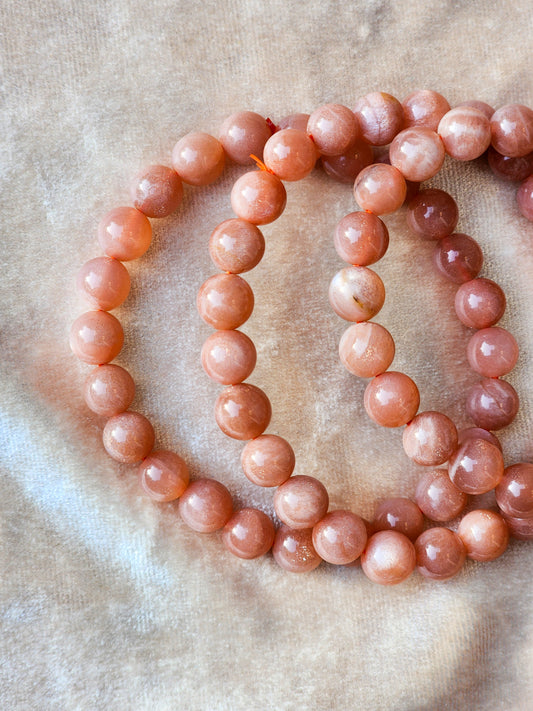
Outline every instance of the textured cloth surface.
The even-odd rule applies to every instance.
[[[70,324],[84,308],[73,287],[78,267],[99,253],[95,229],[103,212],[128,201],[129,178],[149,162],[168,162],[173,142],[192,129],[214,132],[229,113],[246,108],[276,119],[332,101],[352,106],[363,93],[382,89],[402,98],[415,88],[435,88],[453,104],[476,97],[497,107],[512,101],[533,105],[531,65],[533,24],[530,0],[509,3],[413,1],[253,0],[224,2],[8,0],[2,4],[0,151],[2,252],[0,362],[1,578],[0,705],[3,709],[238,710],[261,709],[434,711],[448,709],[526,711],[533,696],[533,546],[513,541],[504,556],[490,564],[468,563],[458,577],[442,585],[414,575],[398,587],[382,588],[365,579],[360,569],[324,565],[302,577],[281,571],[270,556],[251,563],[232,558],[217,535],[195,535],[179,520],[176,503],[155,505],[139,494],[134,468],[109,460],[101,443],[102,421],[87,410],[80,391],[88,368],[72,357],[67,344]],[[355,208],[352,191],[316,171],[306,181],[287,185],[288,205],[281,219],[264,229],[267,245],[264,261],[247,277],[256,294],[255,312],[243,329],[258,346],[258,365],[250,381],[265,389],[274,405],[270,431],[288,438],[297,453],[297,472],[319,477],[329,489],[332,508],[347,507],[371,519],[376,498],[412,494],[421,470],[403,455],[400,430],[382,430],[369,421],[361,405],[365,382],[349,375],[338,361],[337,344],[345,325],[327,305],[328,282],[342,265],[333,248],[332,233],[337,220]],[[115,312],[124,325],[127,342],[117,362],[126,365],[138,383],[134,407],[152,418],[159,445],[183,454],[194,476],[214,476],[230,486],[236,505],[257,505],[272,513],[272,490],[258,490],[244,478],[238,461],[242,445],[219,432],[211,412],[218,388],[201,370],[198,351],[211,330],[196,315],[196,289],[215,270],[207,254],[210,230],[230,216],[229,189],[242,169],[230,166],[213,188],[188,190],[180,213],[156,223],[153,246],[142,260],[128,264],[133,284],[127,303]],[[392,236],[389,252],[375,268],[387,284],[387,301],[377,320],[391,330],[398,348],[393,368],[411,374],[421,389],[421,409],[440,409],[465,426],[464,391],[475,379],[465,360],[467,333],[453,312],[454,287],[432,272],[431,247],[408,232],[402,211],[386,219]],[[460,206],[459,230],[477,238],[485,253],[484,275],[502,284],[509,302],[502,324],[516,336],[521,349],[518,366],[507,378],[520,394],[522,406],[516,421],[501,433],[506,462],[533,461],[533,225],[517,214],[514,185],[495,180],[483,159],[466,165],[449,160],[431,184],[451,191]]]

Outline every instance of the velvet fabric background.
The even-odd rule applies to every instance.
[[[221,2],[6,0],[1,4],[1,280],[0,370],[1,566],[0,706],[5,710],[109,709],[209,711],[369,709],[375,711],[528,710],[533,693],[533,545],[513,541],[504,556],[489,565],[469,562],[456,578],[441,585],[414,575],[397,588],[376,587],[356,568],[324,565],[302,577],[281,571],[270,556],[249,563],[232,557],[214,535],[197,535],[181,524],[175,503],[155,505],[139,493],[134,467],[118,465],[105,454],[101,441],[102,421],[87,410],[80,391],[88,368],[72,356],[67,343],[70,324],[85,308],[74,292],[75,273],[85,261],[99,254],[96,225],[108,208],[129,202],[128,183],[137,170],[152,162],[168,162],[174,141],[193,129],[216,133],[224,117],[239,109],[255,110],[274,120],[333,101],[353,106],[359,96],[378,89],[403,99],[413,88],[435,88],[453,104],[476,97],[496,107],[513,101],[533,105],[531,0],[502,3],[443,1],[225,0]],[[287,184],[288,205],[281,219],[264,229],[267,245],[264,261],[246,277],[256,293],[255,312],[243,329],[258,346],[258,365],[250,380],[267,391],[275,412],[268,431],[288,438],[297,453],[297,472],[319,477],[330,491],[331,507],[347,507],[370,519],[378,497],[412,494],[421,470],[403,455],[400,430],[383,430],[369,421],[361,404],[365,383],[347,374],[338,360],[337,343],[346,325],[328,307],[327,284],[342,265],[331,243],[336,222],[355,207],[351,187],[333,183],[319,170],[300,184]],[[230,165],[213,188],[188,190],[181,211],[157,223],[152,247],[143,259],[128,265],[134,286],[126,304],[115,312],[125,327],[126,344],[117,362],[126,365],[138,383],[134,407],[149,416],[157,430],[157,446],[174,449],[185,457],[193,475],[218,477],[231,488],[236,506],[256,505],[272,513],[272,491],[258,490],[243,477],[238,459],[243,445],[224,436],[213,421],[213,402],[220,388],[205,376],[198,361],[201,345],[211,331],[196,314],[195,297],[200,284],[215,270],[206,252],[210,230],[230,215],[229,190],[242,169]],[[392,235],[388,254],[375,268],[387,284],[387,300],[377,320],[391,330],[398,349],[393,369],[406,371],[420,385],[421,409],[440,409],[465,426],[464,391],[476,378],[465,361],[466,331],[453,312],[454,287],[432,272],[431,247],[408,232],[402,211],[385,219]],[[476,237],[486,254],[483,275],[500,282],[509,300],[502,326],[510,328],[521,346],[519,364],[508,377],[523,403],[516,421],[500,434],[507,464],[533,460],[533,225],[517,214],[514,185],[496,180],[483,160],[464,165],[450,160],[431,184],[451,191],[460,206],[459,230]]]

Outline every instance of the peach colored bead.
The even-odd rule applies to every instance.
[[[457,284],[462,284],[476,277],[483,265],[483,253],[477,242],[466,234],[460,233],[455,233],[441,239],[436,245],[433,254],[434,263],[437,269],[444,277]]]
[[[205,186],[215,181],[220,175],[224,167],[225,157],[223,146],[217,139],[207,133],[199,132],[194,132],[186,135],[177,142],[172,151],[172,164],[174,169],[185,183],[197,186]]]
[[[526,541],[533,540],[533,517],[524,519],[504,515],[503,517],[511,536],[516,539]]]
[[[280,179],[276,176],[266,171],[250,171],[239,178],[235,183],[231,192],[231,205],[236,215],[242,219],[257,225],[262,225],[270,223],[278,218],[282,213],[286,204],[286,191]]]
[[[400,532],[387,530],[389,531],[380,531],[371,536],[361,557],[361,564],[364,574],[373,582],[384,585],[394,585],[403,582],[414,570],[416,563],[416,555],[413,543]]]
[[[248,271],[255,267],[263,257],[265,246],[264,238],[257,226],[238,218],[233,218],[223,222],[215,228],[211,235],[209,243],[209,251],[212,260],[221,270],[236,274]]]
[[[310,115],[306,113],[295,113],[282,118],[278,123],[278,129],[281,130],[291,128],[305,132],[306,132],[309,119]]]
[[[241,454],[241,462],[244,473],[251,482],[266,487],[279,486],[291,476],[295,466],[295,457],[293,449],[286,440],[276,435],[269,434],[259,436],[247,443]]]
[[[125,463],[133,463],[141,461],[152,451],[155,439],[155,434],[152,426],[148,419],[138,412],[127,411],[111,417],[107,422],[103,431],[103,443],[106,450],[113,459]]]
[[[230,493],[224,485],[214,479],[202,478],[195,481],[189,485],[179,500],[179,513],[185,524],[196,532],[205,533],[214,532],[224,527],[232,515],[233,507]]]
[[[350,264],[358,266],[367,266],[376,262],[382,258],[386,252],[389,244],[389,232],[384,222],[374,214],[359,211],[350,213],[341,219],[336,227],[334,235],[334,245],[337,252],[342,259]]]
[[[140,211],[132,207],[117,207],[108,212],[101,220],[98,227],[98,242],[107,256],[123,261],[129,261],[141,257],[148,249],[151,243],[152,235],[151,225],[147,217]]]
[[[470,388],[466,397],[466,409],[469,416],[477,426],[487,430],[498,430],[507,426],[514,420],[519,408],[519,397],[513,387],[504,380],[485,378]]]
[[[135,393],[135,385],[132,377],[126,370],[116,364],[106,364],[93,369],[86,379],[84,386],[84,398],[89,408],[98,415],[109,417],[125,411],[132,403]]]
[[[522,181],[528,178],[533,172],[533,153],[518,157],[511,157],[502,155],[495,150],[492,146],[490,146],[487,155],[489,166],[494,174],[499,178],[509,181]]]
[[[246,379],[252,372],[256,363],[256,349],[250,338],[240,331],[232,330],[221,330],[212,334],[204,343],[201,353],[201,363],[208,376],[221,384],[230,385],[239,383]]]
[[[519,463],[508,467],[504,471],[504,476],[496,488],[496,501],[503,514],[516,518],[529,518],[533,517],[533,464],[529,463]]]
[[[458,447],[449,460],[448,471],[451,481],[462,491],[468,494],[483,494],[497,486],[503,477],[504,465],[502,453],[496,446],[483,439],[468,439]]]
[[[311,114],[307,126],[307,133],[312,139],[321,154],[327,156],[337,156],[343,154],[361,135],[359,124],[354,114],[348,107],[338,104],[327,104],[320,107]]]
[[[235,162],[241,165],[249,165],[254,163],[251,155],[261,158],[266,141],[271,137],[271,131],[265,119],[257,113],[249,111],[240,111],[228,117],[221,126],[219,139],[228,157]]]
[[[490,124],[492,135],[492,146],[500,153],[505,156],[514,157],[524,156],[533,151],[533,110],[520,104],[511,104],[498,109],[491,117]]]
[[[179,207],[183,198],[183,189],[181,179],[173,169],[163,165],[151,165],[137,175],[132,183],[130,190],[133,206],[149,217],[160,218],[170,215]]]
[[[367,539],[367,531],[364,521],[360,517],[348,510],[336,510],[328,513],[313,527],[313,545],[320,557],[327,562],[337,565],[347,565],[354,562],[361,554],[364,549]]]
[[[403,176],[398,169],[393,166],[383,163],[375,163],[362,170],[357,177],[354,184],[354,194],[357,204],[364,210],[368,210],[377,215],[386,214],[394,212],[403,204],[406,196],[407,187]]]
[[[447,528],[436,527],[424,531],[415,542],[415,549],[417,561],[417,570],[425,577],[435,580],[446,580],[457,574],[464,564],[466,557],[466,550],[464,544],[457,534]]]
[[[464,509],[468,501],[467,494],[458,489],[450,479],[446,469],[435,469],[423,473],[418,482],[415,493],[415,501],[425,516],[432,521],[442,522],[449,521],[457,517]]]
[[[417,504],[405,497],[395,497],[383,500],[377,505],[372,524],[373,531],[393,530],[403,534],[413,541],[419,536],[422,531],[424,526],[423,515]]]
[[[98,257],[85,263],[77,274],[77,288],[84,298],[92,307],[106,311],[112,310],[122,304],[127,297],[130,289],[130,277],[128,271],[122,263],[110,257]]]
[[[533,221],[533,176],[531,176],[522,183],[517,192],[517,204],[522,215],[528,220]]]
[[[427,411],[416,415],[403,431],[403,447],[407,456],[417,463],[426,466],[435,466],[445,463],[457,447],[458,437],[455,425],[446,415],[433,411]]]
[[[270,422],[272,411],[269,399],[262,390],[250,384],[242,383],[226,387],[218,397],[215,404],[215,418],[221,430],[227,435],[235,439],[242,440],[252,439],[262,434]]]
[[[326,489],[320,481],[312,477],[304,475],[297,475],[290,478],[278,487],[274,496],[274,510],[281,521],[293,529],[304,529],[312,527],[326,515],[329,503],[329,497]]]
[[[404,116],[402,105],[396,98],[389,94],[381,92],[373,92],[359,99],[354,108],[354,113],[358,120],[363,137],[368,143],[378,146],[385,145],[391,142],[397,133],[403,128]]]
[[[468,427],[470,428],[465,428],[459,431],[458,436],[458,445],[460,445],[468,439],[484,439],[499,448],[502,452],[502,447],[498,438],[492,433],[484,429],[477,427]]]
[[[316,149],[312,141],[306,133],[293,129],[284,129],[272,135],[264,146],[264,162],[267,168],[282,180],[289,181],[297,181],[307,176],[314,168],[316,161]]]
[[[322,166],[328,176],[341,183],[352,184],[362,169],[373,163],[373,151],[371,146],[367,143],[362,141],[357,141],[348,148],[345,153],[335,156],[322,156],[321,161]]]
[[[453,198],[446,192],[436,189],[426,189],[421,191],[409,202],[407,213],[407,222],[413,231],[425,239],[432,240],[438,240],[451,234],[454,230],[458,220],[458,208]]]
[[[382,308],[385,298],[385,290],[382,280],[375,272],[365,267],[352,266],[341,269],[332,279],[329,289],[329,300],[332,307],[337,314],[345,320],[359,322],[368,320],[377,314]]]
[[[123,330],[119,321],[112,315],[103,311],[89,311],[79,316],[72,325],[70,333],[70,347],[74,354],[86,363],[97,365],[107,363],[114,359],[122,348],[124,337]]]
[[[200,288],[197,298],[197,308],[202,319],[214,328],[222,330],[236,329],[250,317],[253,310],[254,300],[252,289],[245,280],[235,274],[219,274],[208,278]]]
[[[462,284],[458,289],[455,296],[455,311],[460,321],[467,327],[481,329],[492,326],[500,320],[504,313],[506,306],[506,297],[500,286],[493,281],[485,278],[477,278]]]
[[[517,361],[519,352],[518,345],[511,333],[501,327],[490,327],[476,332],[470,339],[467,345],[467,358],[472,369],[484,376],[493,378],[502,376],[510,372],[514,367]]]
[[[436,132],[440,120],[445,113],[450,110],[450,106],[445,97],[438,93],[430,90],[416,90],[407,96],[402,103],[404,115],[404,123],[405,127],[424,127]]]
[[[491,131],[490,122],[484,113],[475,108],[467,106],[453,108],[441,119],[437,131],[441,138],[447,153],[455,159],[464,161],[473,160],[483,154],[489,146],[491,141]]]
[[[422,127],[415,127],[406,129],[397,134],[390,146],[389,153],[391,164],[399,170],[406,180],[417,182],[427,180],[436,175],[442,166],[445,156],[444,146],[440,138],[433,130]]]
[[[489,121],[494,113],[494,108],[485,102],[477,100],[468,100],[456,105],[459,107],[464,106],[474,108],[482,112],[486,116]]]
[[[386,371],[394,359],[395,349],[394,341],[389,331],[379,324],[372,322],[361,322],[350,326],[342,335],[339,345],[339,355],[341,361],[348,371],[359,377],[370,378]]]
[[[290,572],[299,573],[308,572],[318,567],[322,560],[314,548],[312,540],[312,529],[305,529],[295,530],[283,525],[277,530],[272,550],[273,556],[279,566]]]
[[[237,557],[245,559],[253,559],[261,556],[268,552],[273,544],[275,536],[275,528],[270,518],[260,510],[253,508],[244,508],[234,513],[222,530],[222,540],[227,549]]]
[[[148,455],[141,464],[138,471],[139,483],[144,493],[156,502],[166,502],[175,500],[183,494],[189,483],[189,472],[185,461],[176,453],[166,450],[157,450]]]
[[[388,371],[377,376],[367,385],[364,396],[364,406],[370,418],[380,425],[387,427],[398,427],[406,424],[413,419],[418,409],[420,399],[417,386],[408,376],[400,372]]]
[[[465,515],[459,524],[457,533],[465,546],[468,558],[478,561],[490,561],[500,556],[507,548],[509,536],[508,528],[502,516],[494,511],[480,509],[472,511]]]

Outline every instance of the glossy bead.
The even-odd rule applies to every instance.
[[[450,110],[450,106],[447,100],[440,94],[434,91],[428,90],[416,90],[407,96],[402,103],[404,115],[404,123],[405,127],[424,127],[436,132],[439,123],[444,114]]]
[[[499,379],[485,378],[470,388],[466,397],[466,409],[469,416],[477,426],[487,430],[498,430],[507,426],[514,420],[519,408],[519,398],[513,387],[505,381]]]
[[[494,108],[485,102],[477,100],[467,100],[457,105],[458,107],[465,106],[469,107],[474,108],[480,111],[486,116],[489,121],[494,113]]]
[[[265,248],[264,238],[257,226],[238,218],[233,218],[223,222],[215,228],[211,235],[209,243],[209,251],[212,261],[223,271],[237,274],[251,270],[259,263],[263,256]]]
[[[327,513],[313,528],[313,545],[320,557],[327,562],[337,565],[348,565],[357,559],[364,549],[367,539],[367,532],[364,520],[350,511],[344,510],[337,510]]]
[[[217,139],[207,133],[199,132],[194,132],[186,135],[177,142],[172,151],[172,164],[174,169],[185,183],[197,186],[205,186],[215,181],[220,175],[224,167],[225,157],[223,146]]]
[[[136,176],[131,185],[130,192],[134,207],[149,217],[160,218],[170,215],[178,208],[182,201],[183,195],[183,189],[181,179],[173,169],[163,165],[151,165]]]
[[[367,386],[364,395],[364,406],[370,418],[380,425],[387,427],[397,427],[407,424],[416,414],[419,404],[419,394],[417,386],[408,376],[400,372],[389,371],[375,377]]]
[[[215,418],[221,430],[227,435],[235,439],[242,440],[252,439],[262,434],[270,422],[272,411],[269,399],[262,390],[250,384],[241,383],[236,385],[232,385],[224,389],[217,399],[215,405]]]
[[[311,528],[323,518],[327,512],[329,501],[329,497],[327,491],[322,483],[313,477],[302,475],[297,475],[290,478],[278,487],[274,495],[274,508],[279,519],[293,529],[302,529]]]
[[[526,541],[533,540],[533,517],[522,519],[505,515],[504,514],[504,519],[510,534],[513,538]]]
[[[517,192],[517,204],[522,215],[528,220],[533,221],[533,176],[531,176],[522,183]]]
[[[86,301],[94,308],[109,311],[121,305],[127,297],[130,289],[130,277],[128,271],[121,262],[110,257],[98,257],[85,263],[77,274],[77,288]]]
[[[341,219],[336,227],[334,235],[334,245],[337,252],[342,259],[350,264],[358,266],[368,266],[380,260],[386,252],[389,244],[389,232],[384,222],[374,214],[359,211],[350,213]]]
[[[266,171],[261,170],[248,172],[240,177],[233,186],[231,193],[231,205],[236,215],[242,219],[257,225],[269,224],[281,215],[286,205],[286,191],[280,179],[276,176]]]
[[[113,459],[125,463],[133,463],[141,461],[152,451],[155,439],[155,434],[152,426],[148,419],[138,412],[126,411],[110,418],[105,425],[103,432],[103,443],[106,450]]]
[[[436,175],[442,166],[445,156],[444,146],[440,138],[433,130],[422,127],[415,127],[406,129],[397,134],[390,146],[389,153],[391,164],[399,170],[406,180],[417,182],[427,180]]]
[[[196,532],[205,533],[214,532],[224,527],[231,517],[233,509],[231,496],[227,488],[215,479],[202,478],[195,481],[189,485],[179,500],[179,513],[185,524]]]
[[[424,472],[420,478],[415,491],[415,501],[425,516],[432,521],[442,522],[449,521],[457,517],[464,509],[468,501],[468,496],[454,485],[449,477],[446,469],[435,469]]]
[[[454,230],[458,220],[458,210],[457,205],[451,195],[441,190],[435,189],[421,190],[409,203],[407,213],[407,220],[410,227],[415,233],[428,240],[438,240],[451,234]]]
[[[403,431],[403,447],[407,456],[417,463],[426,466],[434,466],[442,464],[447,461],[456,448],[458,439],[455,425],[446,415],[433,411],[427,411],[416,415]]]
[[[477,561],[490,561],[500,556],[507,548],[509,536],[508,528],[502,516],[494,511],[480,509],[472,511],[465,515],[459,524],[457,533],[465,546],[468,557]]]
[[[140,486],[144,493],[156,502],[166,502],[175,500],[183,494],[189,483],[189,473],[186,463],[180,456],[173,452],[165,450],[159,450],[153,452],[146,457],[139,467],[138,474]]]
[[[469,161],[479,157],[486,151],[491,141],[491,130],[490,121],[482,111],[469,106],[461,106],[452,109],[444,115],[439,124],[437,131],[442,140],[447,153],[456,160]]]
[[[308,572],[319,566],[322,560],[314,548],[312,540],[312,529],[304,529],[294,530],[283,524],[277,531],[272,550],[273,556],[278,565],[289,572],[300,573]]]
[[[307,126],[307,133],[312,139],[321,154],[327,156],[335,156],[343,154],[361,135],[359,124],[354,114],[348,107],[338,104],[327,104],[320,107],[311,114]]]
[[[232,330],[220,330],[212,334],[204,343],[201,353],[201,362],[204,370],[210,378],[224,385],[230,385],[239,383],[246,379],[252,372],[256,363],[256,349],[250,338],[240,331]]]
[[[366,167],[373,163],[373,151],[371,146],[367,143],[361,140],[356,142],[348,148],[346,152],[340,155],[334,156],[323,156],[321,160],[322,165],[327,175],[337,181],[343,183],[352,184],[359,173]]]
[[[498,438],[492,433],[487,430],[477,427],[468,427],[470,428],[465,428],[459,431],[458,436],[458,445],[460,445],[468,439],[484,439],[499,448],[502,452],[502,447]]]
[[[93,369],[86,379],[84,386],[84,398],[89,408],[98,415],[109,417],[125,411],[132,403],[135,393],[135,385],[132,377],[126,370],[115,364],[106,364]]]
[[[518,345],[511,333],[501,327],[491,327],[477,331],[472,335],[467,345],[467,355],[470,366],[477,372],[486,377],[497,378],[510,372],[514,367],[517,361],[519,352]]]
[[[141,257],[149,248],[152,237],[152,229],[148,218],[140,211],[132,207],[117,207],[108,212],[101,220],[98,227],[98,242],[107,256],[123,261],[129,261]]]
[[[419,536],[422,531],[424,526],[423,515],[418,505],[409,499],[404,497],[395,497],[382,500],[377,505],[372,523],[372,527],[373,531],[393,530],[403,534],[413,541]]]
[[[405,199],[407,189],[404,177],[396,167],[383,163],[376,163],[363,169],[358,175],[354,184],[354,192],[355,200],[362,210],[367,210],[377,215],[386,214],[394,212],[402,205]]]
[[[284,129],[277,132],[270,137],[264,147],[264,162],[269,170],[282,180],[289,181],[295,181],[305,178],[313,169],[316,162],[316,150],[313,142],[306,133],[293,129]]]
[[[492,116],[490,123],[492,134],[492,146],[502,155],[513,157],[524,156],[533,151],[533,110],[520,104],[511,104],[498,109]]]
[[[434,263],[437,269],[444,277],[457,284],[462,284],[475,278],[481,270],[483,263],[483,253],[477,242],[466,234],[454,233],[438,241],[433,252]]]
[[[269,434],[259,436],[247,443],[241,454],[241,463],[245,475],[252,483],[266,487],[279,486],[291,476],[295,466],[295,457],[293,449],[286,440],[276,435]]]
[[[385,298],[385,290],[382,280],[375,272],[365,267],[352,266],[343,268],[335,275],[330,284],[329,291],[329,301],[335,312],[342,318],[349,321],[359,322],[368,320],[377,314],[382,308]]]
[[[359,99],[354,108],[354,113],[358,120],[364,140],[373,145],[379,146],[389,144],[403,127],[404,117],[402,105],[396,98],[389,94],[382,92],[372,92]]]
[[[307,131],[307,127],[310,115],[306,113],[295,113],[282,118],[278,122],[278,127],[280,131],[287,128],[291,128],[305,132]]]
[[[415,542],[415,547],[418,571],[425,577],[435,580],[446,580],[457,574],[464,564],[466,557],[466,550],[464,544],[457,534],[447,528],[435,527],[424,531]]]
[[[362,322],[351,325],[343,334],[340,340],[339,347],[340,360],[348,371],[359,377],[370,378],[386,371],[394,359],[395,349],[394,341],[388,330],[379,324],[372,322]]]
[[[245,559],[253,559],[261,556],[268,552],[273,545],[275,534],[274,524],[266,514],[256,508],[243,508],[233,514],[222,530],[222,540],[227,549],[237,557]]]
[[[494,445],[483,439],[468,439],[456,449],[449,460],[448,473],[451,481],[462,491],[468,494],[484,494],[498,485],[502,478],[504,470],[503,456],[500,450]]]
[[[460,321],[467,327],[481,329],[492,326],[500,320],[504,313],[506,306],[506,297],[500,286],[493,281],[485,278],[477,278],[462,284],[458,289],[455,296],[455,311]]]
[[[413,543],[404,535],[396,531],[388,530],[378,532],[371,536],[361,557],[361,564],[364,574],[373,582],[384,585],[393,585],[403,582],[413,571],[416,564],[416,555]]]
[[[84,362],[95,365],[107,363],[114,359],[122,348],[124,337],[123,330],[118,320],[112,315],[103,311],[89,311],[79,316],[72,325],[70,333],[70,347],[74,354]]]
[[[272,134],[266,120],[260,115],[251,111],[241,111],[230,115],[223,123],[220,130],[219,139],[227,156],[235,162],[241,165],[249,165],[255,161],[249,156],[254,155],[261,158],[265,144]]]
[[[504,471],[504,476],[496,488],[496,500],[499,507],[505,515],[516,518],[529,518],[533,517],[533,464],[529,463],[520,463],[507,467]]]
[[[254,300],[252,289],[245,280],[235,274],[218,274],[208,278],[200,288],[197,298],[197,306],[199,313],[203,320],[214,328],[221,330],[228,330],[237,328],[249,318],[253,310]]]
[[[494,174],[499,178],[510,181],[522,181],[528,178],[533,172],[533,153],[530,153],[525,156],[517,157],[511,157],[502,155],[495,150],[491,145],[487,154],[489,166]]]

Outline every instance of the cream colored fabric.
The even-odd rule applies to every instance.
[[[515,541],[503,557],[490,565],[468,564],[458,578],[441,585],[415,576],[391,590],[371,584],[357,568],[322,567],[302,577],[281,571],[271,557],[246,563],[226,554],[217,535],[195,535],[180,522],[175,504],[156,506],[139,494],[134,469],[108,459],[101,444],[101,421],[87,410],[80,391],[87,368],[70,355],[67,340],[70,323],[84,308],[73,287],[80,264],[99,253],[95,228],[104,211],[127,202],[130,176],[149,162],[167,162],[174,141],[196,128],[214,132],[228,114],[244,107],[276,119],[332,101],[351,105],[367,91],[384,90],[402,98],[415,87],[438,89],[454,104],[476,97],[496,107],[511,101],[533,105],[531,0],[502,3],[414,0],[406,2],[258,0],[222,2],[8,0],[1,5],[1,202],[2,218],[0,364],[1,567],[0,708],[8,710],[267,710],[528,711],[533,699],[533,546]],[[420,471],[403,454],[400,431],[383,431],[369,421],[361,405],[365,383],[347,374],[338,361],[337,344],[345,325],[328,307],[327,284],[342,265],[331,244],[335,222],[355,207],[351,190],[316,172],[302,183],[289,185],[285,215],[264,230],[267,246],[264,261],[248,276],[256,297],[255,313],[243,329],[258,346],[258,365],[250,381],[266,389],[275,411],[269,431],[286,437],[295,447],[298,472],[318,476],[329,488],[332,507],[345,506],[370,519],[377,497],[412,494]],[[127,365],[139,386],[134,406],[153,420],[158,446],[176,449],[186,458],[194,476],[215,476],[230,487],[237,505],[254,504],[272,512],[272,492],[255,489],[240,472],[240,445],[220,433],[211,414],[218,387],[207,379],[199,364],[199,348],[209,332],[195,310],[196,289],[213,271],[206,245],[212,228],[231,215],[228,190],[241,169],[230,167],[212,189],[188,190],[182,211],[156,224],[154,244],[144,259],[129,265],[133,286],[128,302],[116,312],[126,330],[126,345],[117,362]],[[376,269],[386,282],[387,301],[377,320],[391,329],[398,348],[394,368],[408,372],[420,386],[422,408],[443,410],[464,426],[464,391],[475,379],[465,362],[466,331],[453,316],[453,287],[433,274],[430,246],[408,233],[403,212],[386,219],[392,235],[389,252]],[[533,459],[533,226],[516,213],[515,186],[495,180],[483,161],[465,165],[449,161],[432,184],[449,190],[460,204],[460,229],[479,240],[486,257],[483,274],[504,286],[509,306],[503,321],[520,343],[520,363],[508,378],[521,395],[522,407],[516,422],[501,434],[507,463]]]

